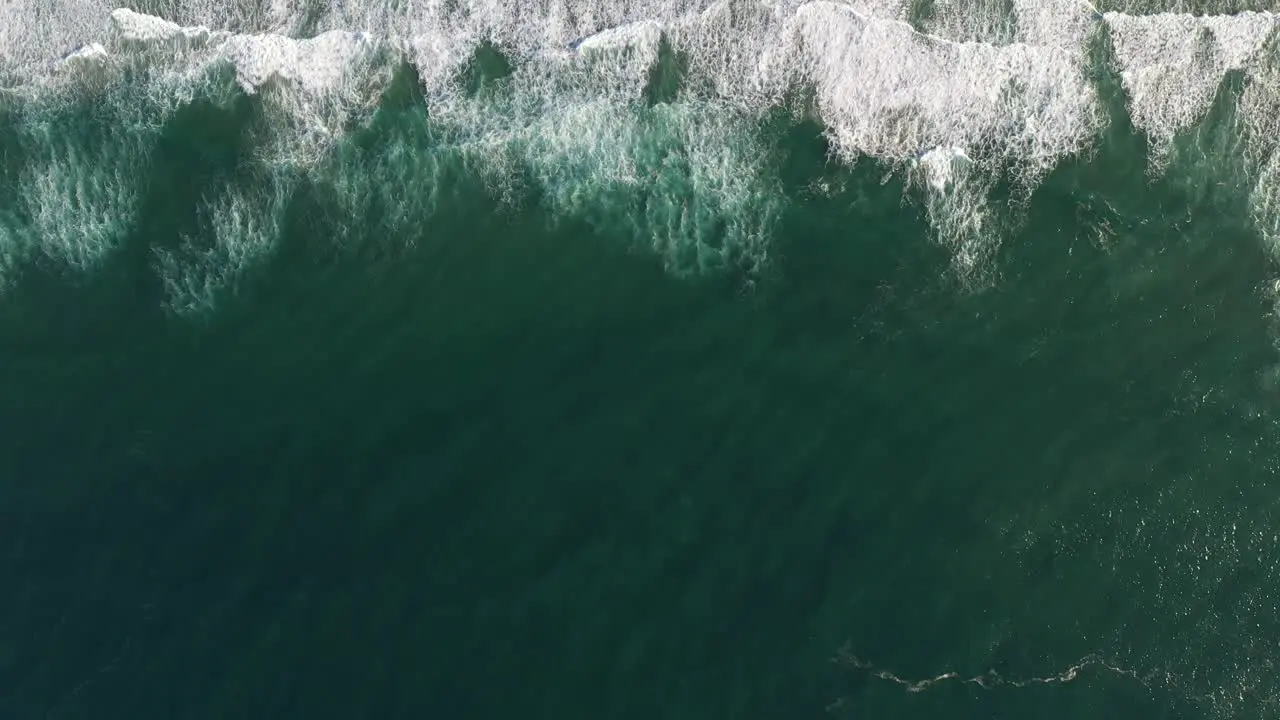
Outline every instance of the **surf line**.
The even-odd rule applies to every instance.
[[[1060,672],[1051,675],[1022,678],[1009,678],[992,669],[980,674],[968,676],[952,671],[924,679],[909,679],[861,659],[846,644],[831,661],[844,665],[850,666],[873,677],[900,685],[909,693],[917,693],[929,690],[940,684],[953,681],[962,684],[973,684],[984,690],[993,690],[1004,687],[1013,688],[1023,688],[1038,685],[1064,684],[1078,679],[1084,670],[1094,668],[1104,672],[1134,680],[1149,690],[1153,690],[1152,680],[1167,673],[1154,672],[1142,675],[1137,672],[1112,664],[1097,654],[1089,654]]]

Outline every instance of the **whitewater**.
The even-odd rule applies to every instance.
[[[997,253],[1042,179],[1065,160],[1093,153],[1110,127],[1127,122],[1147,138],[1152,177],[1177,171],[1244,187],[1259,234],[1270,243],[1280,225],[1275,142],[1280,106],[1277,16],[1257,5],[1118,2],[1095,6],[1078,0],[601,2],[201,2],[157,0],[123,8],[95,0],[17,0],[0,7],[0,115],[7,138],[0,196],[0,280],[11,285],[36,258],[87,271],[119,248],[137,222],[142,178],[165,123],[194,102],[227,108],[248,97],[262,121],[253,139],[253,174],[268,191],[227,180],[205,188],[192,231],[151,253],[174,310],[210,309],[223,289],[278,246],[280,217],[299,181],[324,185],[337,218],[362,216],[378,205],[388,232],[429,219],[449,167],[466,167],[500,198],[519,198],[532,186],[550,212],[619,227],[659,255],[674,275],[769,265],[772,227],[793,198],[781,187],[771,155],[770,122],[817,122],[834,161],[848,166],[872,158],[904,176],[966,286],[985,287],[998,273]],[[1231,106],[1235,137],[1225,148],[1195,150],[1200,160],[1178,163],[1177,138],[1194,131],[1231,77],[1240,79]],[[421,116],[417,129],[399,127],[399,140],[368,152],[353,140],[374,121],[388,93],[407,81]]]

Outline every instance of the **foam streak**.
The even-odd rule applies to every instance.
[[[993,669],[981,674],[966,676],[954,671],[923,679],[908,679],[859,658],[847,646],[839,651],[833,661],[863,671],[873,677],[900,685],[909,693],[917,693],[930,690],[938,685],[953,681],[962,684],[973,684],[987,691],[1002,688],[1023,688],[1040,685],[1060,685],[1080,679],[1082,672],[1090,668],[1134,680],[1147,689],[1152,689],[1152,680],[1161,673],[1151,673],[1144,675],[1111,663],[1098,654],[1089,654],[1056,674],[1023,678],[1012,678],[1002,675]]]

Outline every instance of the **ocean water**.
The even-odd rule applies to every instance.
[[[0,718],[876,718],[1280,718],[1280,350],[1280,154],[1280,16],[1270,0],[1021,0],[378,2],[9,0],[0,5],[0,703]]]

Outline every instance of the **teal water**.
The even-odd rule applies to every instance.
[[[414,71],[401,67],[371,113],[311,172],[261,161],[276,141],[269,97],[233,91],[194,97],[150,125],[115,100],[40,108],[12,103],[0,118],[6,286],[0,309],[0,718],[230,717],[1003,718],[1276,718],[1280,575],[1276,517],[1275,267],[1249,198],[1258,174],[1238,144],[1245,79],[1228,75],[1201,121],[1176,136],[1164,171],[1152,171],[1152,138],[1132,125],[1116,74],[1095,74],[1108,118],[1087,151],[1061,160],[1029,193],[1002,179],[985,196],[993,218],[982,234],[949,240],[930,216],[929,197],[900,165],[872,158],[840,163],[822,123],[784,110],[753,119],[689,111],[657,79],[627,115],[639,129],[621,154],[650,184],[588,184],[572,174],[607,166],[612,154],[536,154],[540,136],[516,134],[512,161],[480,163],[467,130],[435,116]],[[467,68],[470,97],[503,92],[510,60],[487,48]],[[708,174],[723,161],[751,179]]]

